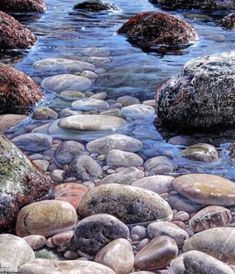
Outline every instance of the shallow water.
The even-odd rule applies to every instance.
[[[213,13],[197,11],[170,11],[174,14],[182,16],[196,28],[199,34],[199,41],[194,45],[188,48],[176,51],[167,52],[162,49],[155,51],[146,52],[130,44],[124,36],[117,35],[116,31],[130,16],[142,11],[157,10],[161,8],[151,4],[148,0],[137,0],[133,1],[117,0],[112,1],[119,6],[120,11],[99,13],[79,12],[72,10],[73,5],[79,0],[47,0],[48,12],[42,15],[17,15],[18,19],[29,27],[38,37],[37,43],[32,49],[24,51],[10,51],[0,53],[0,58],[2,62],[14,64],[38,82],[49,75],[36,71],[32,66],[35,61],[49,57],[63,57],[88,61],[91,53],[86,49],[95,47],[100,48],[96,55],[102,57],[109,57],[111,62],[100,65],[107,71],[100,75],[92,91],[95,92],[104,91],[108,93],[108,98],[115,98],[127,94],[137,96],[141,101],[154,98],[155,90],[161,83],[180,71],[183,64],[190,59],[200,56],[234,50],[235,40],[235,31],[226,31],[217,26],[217,22],[227,13],[218,11]],[[153,119],[140,123],[131,123],[125,133],[141,139],[145,145],[141,155],[146,159],[159,155],[165,155],[173,157],[178,166],[177,174],[192,172],[206,172],[220,174],[235,180],[235,171],[233,162],[226,152],[227,143],[232,142],[235,135],[232,131],[223,138],[219,135],[211,136],[201,136],[211,143],[211,137],[216,140],[216,145],[221,152],[222,160],[214,164],[199,163],[186,160],[179,157],[180,146],[168,144],[165,137],[163,138],[153,125]],[[61,100],[56,94],[45,91],[46,95],[42,104],[51,106],[55,109],[60,109],[69,106],[71,102]],[[11,131],[9,136],[13,136],[29,130],[42,123],[33,121],[29,118],[19,126]],[[171,136],[168,132],[162,136]],[[91,140],[97,136],[88,136]],[[87,135],[83,138],[87,141]]]

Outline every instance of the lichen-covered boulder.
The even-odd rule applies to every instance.
[[[36,42],[36,38],[34,34],[27,28],[20,23],[11,16],[5,13],[0,11],[0,47],[3,49],[11,49],[18,48],[23,49],[32,47],[35,42]]]
[[[1,0],[0,5],[0,10],[8,12],[45,12],[46,10],[46,6],[44,0],[13,0],[7,1],[9,0]]]
[[[17,215],[21,207],[30,203],[37,199],[39,199],[46,195],[53,185],[53,184],[50,178],[44,175],[35,169],[31,163],[21,151],[14,145],[2,134],[0,134],[0,233],[8,230],[13,228],[16,220]]]
[[[141,47],[146,48],[152,48],[158,46],[176,47],[177,48],[188,46],[196,41],[198,37],[196,30],[188,23],[176,16],[163,12],[143,12],[129,19],[117,32],[121,34],[124,34],[128,37],[129,41]]]
[[[157,94],[156,98],[157,104],[157,112],[160,122],[167,127],[182,130],[202,130],[206,131],[216,129],[216,130],[234,126],[235,122],[235,51],[193,59],[185,64],[181,73],[177,76],[171,78],[157,90]]]
[[[0,104],[1,106],[0,113],[18,113],[23,114],[30,110],[42,97],[42,92],[38,85],[28,76],[24,73],[13,68],[7,65],[0,64]]]

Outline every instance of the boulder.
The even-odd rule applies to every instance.
[[[221,26],[226,29],[230,29],[232,30],[235,26],[235,13],[230,13],[230,14],[226,16],[219,22],[220,26]]]
[[[13,0],[9,1],[5,0],[1,0],[0,5],[0,10],[8,12],[39,12],[41,13],[46,11],[46,6],[44,0]]]
[[[83,9],[89,11],[95,12],[109,10],[118,10],[118,7],[114,4],[109,3],[101,0],[89,0],[81,3],[76,4],[74,7],[74,9]]]

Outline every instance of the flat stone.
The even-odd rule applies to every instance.
[[[121,238],[120,238],[111,242],[104,247],[96,254],[95,261],[111,268],[116,272],[114,273],[125,274],[129,274],[131,271],[134,265],[134,256],[133,252],[132,247],[128,240]]]
[[[66,202],[55,200],[45,200],[36,202],[26,206],[21,209],[17,217],[16,230],[17,235],[21,237],[37,234],[37,235],[50,236],[63,231],[71,229],[76,226],[77,220],[77,215],[75,210],[73,206]]]
[[[167,157],[165,156],[158,156],[156,157],[151,158],[147,161],[146,161],[144,166],[145,166],[146,173],[149,175],[163,175],[168,174],[173,172],[176,168],[175,164]]]
[[[202,207],[203,206],[190,200],[178,194],[173,194],[169,197],[168,201],[171,207],[177,210],[178,211],[184,211],[190,214],[199,211]]]
[[[22,238],[29,244],[29,245],[33,250],[37,250],[40,249],[46,245],[46,238],[44,236],[40,235],[30,235]]]
[[[167,267],[173,259],[177,256],[178,252],[178,248],[174,240],[169,237],[165,236],[161,236],[152,240],[142,249],[136,254],[135,259],[135,266],[137,269],[144,270],[152,270],[161,269]]]
[[[95,255],[98,251],[109,243],[113,240],[120,238],[125,238],[125,239],[129,238],[129,230],[127,226],[122,222],[115,217],[111,215],[107,214],[95,214],[95,215],[85,218],[81,221],[80,221],[75,229],[74,235],[73,242],[76,248],[86,253]]]
[[[132,186],[127,185],[113,184],[108,184],[106,185],[102,185],[88,191],[84,197],[80,205],[80,209],[79,213],[83,216],[88,216],[99,213],[107,213],[115,216],[126,223],[135,223],[148,221],[155,220],[172,220],[173,216],[172,210],[166,201],[162,199],[159,195],[153,192],[140,188]]]
[[[91,81],[87,78],[84,77],[71,74],[60,74],[62,75],[58,75],[46,78],[42,81],[41,86],[45,89],[47,89],[58,93],[63,91],[70,90],[74,90],[83,92],[84,91],[88,90],[91,86]]]
[[[109,104],[106,101],[98,99],[90,98],[83,98],[85,99],[80,99],[72,103],[72,108],[76,110],[83,111],[97,111],[106,110],[109,108]]]
[[[123,106],[127,106],[135,104],[139,104],[140,102],[138,98],[128,95],[124,95],[126,96],[122,96],[118,98],[117,97],[117,102],[122,104]]]
[[[27,116],[19,114],[2,114],[4,115],[0,115],[0,131],[3,132],[11,128],[16,126],[17,124],[21,122],[27,118]]]
[[[177,192],[191,200],[200,204],[207,205],[215,205],[230,206],[235,205],[235,184],[231,181],[222,177],[214,175],[204,174],[187,174],[189,175],[184,175],[177,178],[172,182],[173,187]]]
[[[152,120],[155,118],[155,111],[153,107],[141,104],[135,104],[128,106],[121,109],[121,113],[125,118],[133,120],[137,119]]]

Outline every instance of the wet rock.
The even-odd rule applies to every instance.
[[[85,274],[94,274],[94,269],[96,274],[115,274],[115,272],[111,269],[108,267],[94,262],[78,260],[65,261],[61,261],[42,259],[35,259],[22,266],[19,271],[25,274],[53,274],[61,273],[72,274],[78,273]]]
[[[54,155],[57,162],[62,165],[68,164],[76,157],[84,153],[85,152],[85,148],[81,143],[74,141],[70,140],[72,141],[66,141],[61,143],[56,150]]]
[[[207,205],[215,205],[230,206],[235,205],[235,186],[233,182],[229,180],[219,176],[206,174],[189,174],[178,177],[172,183],[173,188],[180,194],[191,200],[200,204]]]
[[[48,107],[40,107],[36,109],[33,114],[32,118],[36,120],[46,120],[57,119],[58,117],[57,111],[56,113],[53,109],[52,109]]]
[[[74,7],[74,9],[86,9],[84,10],[95,12],[109,10],[118,10],[118,7],[114,4],[109,3],[102,0],[89,0],[81,3],[76,4]]]
[[[122,96],[118,98],[117,99],[117,103],[119,103],[123,105],[123,106],[127,106],[131,105],[138,104],[140,103],[139,99],[135,97],[128,95],[124,95],[126,96]]]
[[[79,213],[83,216],[89,216],[93,214],[102,213],[107,213],[115,216],[126,223],[132,223],[143,222],[153,220],[171,220],[173,216],[172,211],[170,207],[166,201],[162,199],[159,195],[153,192],[136,187],[124,185],[114,184],[109,184],[105,185],[102,185],[88,191],[84,197],[80,205],[80,209]]]
[[[155,176],[152,176],[146,177],[139,179],[132,183],[133,186],[140,187],[154,192],[159,194],[168,193],[172,190],[172,186],[171,184],[174,178],[175,177],[170,176],[159,175]]]
[[[41,160],[40,159],[36,160],[33,160],[32,162],[35,167],[36,165],[36,168],[40,171],[44,172],[47,171],[47,170],[49,166],[49,162],[45,160]]]
[[[81,155],[73,160],[71,163],[67,172],[67,176],[74,176],[78,179],[87,180],[93,180],[102,176],[103,171],[100,165],[93,159],[90,156],[86,155]]]
[[[127,106],[121,109],[121,113],[125,118],[133,120],[137,119],[152,120],[155,118],[155,112],[153,107],[141,104],[132,104],[134,105]]]
[[[95,261],[102,264],[107,266],[114,270],[116,274],[129,274],[131,271],[134,265],[134,255],[133,253],[131,244],[125,239],[120,238],[111,242],[104,247],[96,254]]]
[[[184,244],[185,240],[189,238],[189,236],[187,232],[175,224],[170,222],[154,222],[149,225],[148,225],[147,229],[149,236],[152,239],[161,236],[167,236],[171,237],[175,241],[178,246],[182,246]]]
[[[72,108],[76,110],[83,111],[98,111],[105,110],[109,108],[109,104],[106,101],[98,99],[90,98],[83,98],[85,99],[80,99],[72,103]]]
[[[186,240],[183,247],[184,251],[197,250],[208,254],[222,261],[227,263],[234,264],[235,262],[234,238],[235,232],[235,228],[231,227],[222,227],[218,228],[213,228],[205,230],[194,235],[190,239]]]
[[[4,49],[13,49],[17,48],[24,49],[32,47],[36,41],[36,38],[34,34],[11,16],[5,13],[0,11],[0,47]]]
[[[226,16],[219,22],[220,26],[221,26],[226,29],[233,29],[235,26],[235,13],[230,13],[230,14]]]
[[[126,125],[126,121],[118,117],[107,116],[103,115],[72,115],[74,116],[67,117],[60,120],[58,124],[61,128],[65,129],[78,130],[90,131],[103,130],[113,130],[121,127]]]
[[[28,236],[27,236],[23,238],[29,245],[33,250],[36,250],[40,249],[46,245],[46,238],[44,236],[40,235],[30,235]]]
[[[136,254],[135,259],[135,266],[137,269],[144,270],[152,270],[161,269],[167,267],[173,259],[177,256],[178,252],[178,249],[176,244],[172,238],[165,236],[161,236],[152,240],[142,249]]]
[[[0,176],[0,232],[6,231],[13,228],[18,213],[20,208],[27,204],[32,202],[37,199],[39,199],[46,195],[53,186],[53,184],[50,178],[42,174],[38,171],[35,168],[22,152],[13,145],[4,135],[0,134],[0,156],[1,154]]]
[[[226,226],[232,221],[232,214],[230,210],[223,207],[217,206],[211,206],[209,207],[203,208],[202,210],[197,213],[190,219],[189,224],[191,228],[192,228],[194,232],[198,232],[211,228]]]
[[[152,158],[145,162],[145,169],[148,175],[162,175],[172,173],[176,168],[175,164],[171,161],[165,156],[158,156],[153,158]]]
[[[144,177],[144,172],[134,167],[129,167],[131,168],[120,168],[117,173],[106,176],[101,182],[103,184],[108,184],[113,183],[130,185],[133,182],[140,178]]]
[[[197,144],[190,146],[182,151],[181,154],[182,157],[195,161],[206,162],[215,162],[219,160],[219,156],[217,151],[215,147],[213,145],[198,143],[200,144]]]
[[[185,64],[181,73],[177,76],[173,77],[159,88],[157,92],[157,111],[159,119],[166,127],[173,128],[177,128],[177,130],[201,130],[208,131],[208,130],[228,128],[234,126],[234,107],[235,101],[233,97],[235,87],[234,83],[235,65],[235,54],[232,50],[230,53],[225,53],[193,59]],[[224,89],[223,93],[219,92]],[[200,116],[198,111],[198,110],[200,110]]]
[[[193,213],[194,213],[200,210],[202,206],[201,205],[190,200],[178,194],[174,194],[169,197],[168,201],[171,207],[177,210],[178,211],[184,211],[190,214]]]
[[[14,113],[23,114],[30,110],[42,97],[42,93],[41,90],[35,82],[28,76],[22,72],[15,69],[7,65],[0,64],[0,102],[1,108],[0,113],[9,113],[13,114]]]
[[[87,144],[87,148],[89,152],[94,153],[105,154],[109,152],[110,150],[115,149],[131,152],[136,152],[140,151],[143,147],[143,146],[142,142],[137,139],[133,138],[132,137],[120,134],[114,134],[112,135],[111,135],[96,139],[97,140],[92,141]]]
[[[9,1],[5,0],[1,0],[0,6],[0,10],[8,12],[24,12],[22,13],[29,12],[45,12],[46,10],[46,6],[44,0],[13,0]]]
[[[13,142],[20,148],[26,151],[34,152],[38,152],[46,150],[52,147],[52,137],[48,135],[39,133],[28,133],[26,134],[20,135],[12,139]]]
[[[108,152],[106,159],[107,165],[113,168],[118,167],[134,167],[141,166],[143,163],[143,159],[139,156],[137,154],[116,149],[113,149]]]
[[[75,247],[83,252],[94,255],[102,248],[107,245],[111,241],[119,238],[123,238],[127,239],[129,236],[129,230],[127,226],[122,222],[115,217],[108,214],[97,214],[92,216],[85,218],[81,221],[80,221],[75,229],[73,243]]]
[[[41,86],[45,89],[46,89],[59,93],[63,91],[70,90],[79,91],[83,92],[87,90],[91,87],[92,83],[89,79],[84,77],[71,74],[62,74],[60,75],[52,76],[44,79],[41,84]]]
[[[45,201],[36,202],[26,206],[21,209],[17,217],[16,230],[17,235],[22,237],[35,234],[42,235],[46,237],[50,236],[63,231],[71,229],[76,225],[77,219],[77,215],[75,210],[73,206],[66,202],[55,200],[43,200]]]
[[[3,132],[11,128],[12,127],[14,127],[19,123],[27,118],[27,116],[19,114],[2,114],[4,115],[0,115],[0,131]]]
[[[134,43],[142,47],[146,48],[150,48],[160,46],[174,47],[178,48],[188,46],[196,41],[198,37],[196,30],[188,23],[178,17],[175,16],[168,13],[158,12],[143,12],[129,19],[118,31],[117,33],[126,34],[129,40]]]

